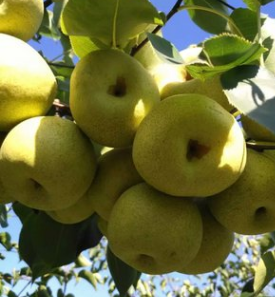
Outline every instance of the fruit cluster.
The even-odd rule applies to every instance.
[[[74,121],[47,114],[56,95],[56,80],[47,63],[25,42],[29,37],[22,38],[16,26],[5,27],[0,26],[0,118],[0,130],[3,134],[0,155],[0,203],[18,201],[28,207],[43,211],[55,220],[64,224],[72,224],[83,221],[95,213],[99,216],[98,225],[102,233],[107,237],[110,249],[119,258],[139,271],[150,274],[160,274],[175,271],[187,274],[198,274],[212,271],[224,262],[232,249],[235,233],[246,234],[259,234],[275,230],[274,202],[272,198],[274,189],[275,156],[272,152],[258,152],[247,148],[242,128],[230,111],[232,108],[222,90],[218,75],[203,82],[196,79],[189,79],[183,66],[169,64],[157,58],[148,44],[134,57],[117,49],[96,50],[88,54],[77,63],[71,77],[70,88],[70,108]],[[152,57],[150,65],[143,63],[142,51]],[[102,147],[101,153],[97,155],[95,147]],[[43,3],[28,0],[29,3]]]

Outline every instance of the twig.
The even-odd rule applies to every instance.
[[[48,7],[53,3],[52,0],[45,0],[44,3],[44,8],[47,8]]]
[[[232,6],[225,1],[221,0],[218,0],[218,2],[219,2],[225,6],[232,10],[235,10],[236,8]]]
[[[184,0],[177,0],[177,1],[170,11],[168,13],[166,16],[166,22],[170,20],[172,16],[178,12],[178,9],[183,1]],[[134,56],[141,48],[147,44],[149,40],[147,36],[141,43],[136,46],[132,48],[131,53],[132,56]],[[159,25],[152,31],[152,34],[156,34],[162,27],[163,26]]]

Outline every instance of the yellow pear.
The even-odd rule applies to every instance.
[[[113,147],[126,147],[131,145],[136,131],[139,125],[143,119],[160,100],[159,92],[154,80],[144,67],[131,56],[121,51],[113,49],[106,50],[97,50],[88,54],[78,62],[71,76],[70,93],[70,105],[73,116],[76,122],[83,131],[94,141],[102,145]]]
[[[156,190],[145,183],[140,183],[128,189],[119,197],[112,210],[107,229],[107,237],[110,248],[115,255],[127,264],[141,272],[151,274],[161,274],[176,271],[185,266],[193,260],[198,252],[202,239],[202,219],[198,208],[194,202],[190,199],[183,199],[165,194]]]
[[[158,55],[153,47],[149,41],[145,46],[140,49],[134,56],[149,72],[153,77],[157,85],[161,95],[162,95],[163,90],[167,84],[177,82],[182,82],[186,81],[187,73],[185,66],[181,64],[172,63],[167,61],[163,59]]]
[[[273,231],[275,230],[275,198],[274,194],[275,190],[275,152],[258,152],[248,148],[247,153],[247,161],[245,169],[241,176],[231,187],[220,193],[209,198],[208,204],[212,213],[221,224],[228,229],[234,232],[247,235],[255,235]]]
[[[60,223],[65,224],[75,224],[85,220],[86,219],[93,215],[95,212],[90,202],[87,193],[87,191],[83,196],[72,205],[66,208],[57,210],[49,211],[46,212],[52,219]]]
[[[217,102],[228,111],[230,111],[234,108],[229,102],[223,90],[221,85],[219,76],[217,75],[207,79],[203,81],[197,78],[191,79],[184,82],[172,82],[166,85],[162,91],[161,95],[162,99],[164,99],[173,95],[182,94],[194,93],[201,94],[207,96],[211,98]]]
[[[31,117],[45,115],[49,110],[52,105],[56,93],[57,87],[55,76],[46,62],[30,45],[15,37],[0,33],[0,91],[0,131],[7,131],[20,122]]]
[[[267,128],[245,115],[241,115],[241,122],[244,130],[247,136],[252,139],[258,141],[266,141],[275,142],[275,134]]]
[[[23,40],[23,41],[27,41],[33,37],[38,30],[42,22],[44,13],[44,7],[43,0],[0,0],[0,33],[5,33],[14,36]]]
[[[137,170],[144,180],[155,188],[168,194],[178,196],[201,197],[211,196],[225,189],[234,183],[240,176],[245,166],[246,158],[246,147],[242,131],[234,117],[215,101],[203,95],[195,94],[173,95],[160,102],[142,122],[136,134],[133,145],[133,160]]]
[[[186,274],[201,274],[211,272],[220,266],[226,259],[229,255],[233,247],[234,241],[234,233],[228,230],[219,223],[213,216],[205,205],[200,207],[202,217],[203,227],[203,234],[202,243],[198,253],[194,259],[186,266],[182,268],[179,272]]]
[[[128,188],[142,181],[142,179],[138,173],[133,163],[132,156],[132,148],[126,148],[124,149],[114,149],[104,154],[99,158],[98,167],[95,178],[88,191],[88,194],[90,202],[99,216],[108,221],[112,209],[119,196]]]
[[[0,204],[2,203],[4,204],[12,202],[14,202],[14,199],[9,195],[7,193],[2,184],[1,177],[1,163],[0,165]],[[1,147],[1,146],[6,136],[6,133],[1,133],[0,131],[0,149]]]
[[[29,207],[45,211],[63,209],[72,205],[78,201],[88,189],[94,177],[96,169],[96,160],[94,150],[91,143],[74,122],[54,116],[42,116],[28,119],[15,126],[7,135],[1,147],[0,156],[1,178],[3,185],[7,192],[12,198]]]

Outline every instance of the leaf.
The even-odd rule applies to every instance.
[[[260,237],[259,242],[261,254],[263,254],[275,246],[275,242],[273,237],[271,233],[265,233],[267,234],[263,234],[261,238]]]
[[[141,275],[141,273],[125,263],[114,255],[111,250],[109,246],[107,248],[107,261],[110,272],[113,279],[115,283],[116,287],[119,292],[121,297],[126,296],[129,289],[132,286],[136,287],[138,281]]]
[[[258,43],[253,43],[240,37],[236,35],[228,34],[223,34],[218,36],[211,38],[207,40],[203,43],[203,51],[208,61],[208,65],[202,64],[196,64],[188,65],[187,69],[192,76],[197,78],[204,79],[210,77],[219,73],[223,73],[240,65],[244,65],[252,63],[254,61],[258,61],[263,53],[267,50]]]
[[[122,48],[133,38],[145,30],[149,24],[163,24],[161,17],[155,7],[147,0],[108,0],[104,1],[100,0],[82,0],[81,5],[79,4],[79,0],[70,0],[64,8],[62,19],[63,23],[62,27],[64,28],[68,35],[86,36],[100,40],[101,42],[109,47],[118,47]]]
[[[8,251],[12,250],[13,246],[12,242],[11,241],[11,237],[9,233],[5,232],[1,233],[0,234],[0,244],[2,244],[5,248]]]
[[[221,17],[216,14],[209,12],[195,9],[197,10],[188,9],[188,12],[193,22],[203,30],[213,34],[219,34],[225,31],[227,23],[226,19],[225,19]],[[215,0],[184,0],[185,5],[194,5],[209,8],[224,14],[228,14],[226,6],[219,1]]]
[[[255,38],[258,32],[258,16],[256,12],[249,9],[243,8],[238,8],[234,10],[230,16],[230,17],[234,22],[242,33],[243,37],[250,41],[254,41]],[[231,28],[233,32],[234,32],[234,28]]]
[[[275,73],[275,29],[274,31],[275,25],[275,19],[274,19],[267,17],[263,20],[263,24],[261,28],[261,37],[263,41],[263,46],[264,46],[269,50],[264,53],[263,57],[264,59],[264,63],[267,69],[268,69],[274,73]]]
[[[265,127],[275,133],[275,76],[272,72],[265,68],[254,65],[245,65],[233,69],[221,75],[221,81],[224,91],[230,102],[232,104],[244,114],[251,118]]]
[[[250,42],[236,35],[228,34],[221,34],[221,35],[208,39],[204,42],[203,46],[206,53],[212,65],[216,66],[232,64],[234,67],[240,65],[240,63],[247,64],[258,59],[259,59],[260,55],[265,51],[260,44]]]
[[[175,46],[167,40],[160,36],[151,33],[147,33],[148,38],[156,52],[162,60],[165,60],[173,63],[182,64],[183,60],[180,54]]]
[[[4,228],[8,227],[8,222],[7,209],[5,204],[1,204],[0,202],[0,225],[3,229]]]
[[[97,228],[96,217],[94,216],[78,224],[67,225],[61,224],[53,220],[43,212],[37,212],[39,213],[34,213],[24,220],[24,224],[20,234],[19,243],[19,253],[23,260],[29,265],[33,272],[33,278],[35,278],[51,271],[55,268],[75,261],[80,252],[88,248],[96,246],[99,242],[102,236]]]
[[[97,285],[97,280],[93,273],[91,271],[85,270],[84,269],[82,270],[78,273],[78,277],[80,277],[86,280],[87,281],[96,289]]]
[[[253,286],[255,293],[258,293],[262,291],[275,276],[275,258],[274,251],[272,252],[268,252],[263,255],[262,256],[260,261],[257,266],[255,270],[255,278]]]
[[[57,24],[55,21],[54,14],[52,11],[45,9],[44,12],[42,23],[38,31],[40,35],[44,36],[49,37],[55,40],[59,40],[60,38],[60,32],[58,28]]]
[[[250,10],[254,11],[258,11],[260,8],[260,4],[261,6],[260,1],[262,0],[243,0],[243,1],[247,6]]]
[[[89,53],[100,48],[92,41],[90,37],[84,36],[69,36],[72,48],[74,52],[78,57],[78,58],[82,58]]]

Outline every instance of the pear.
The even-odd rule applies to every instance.
[[[241,122],[244,130],[247,136],[252,139],[258,141],[266,141],[275,142],[275,134],[267,128],[245,115],[241,115]]]
[[[165,194],[156,190],[144,182],[127,189],[119,198],[115,204],[111,213],[107,228],[107,237],[110,248],[115,255],[127,264],[141,272],[149,274],[161,274],[176,271],[190,263],[195,257],[199,250],[202,239],[202,219],[198,208],[194,202],[190,199],[182,199]]]
[[[14,36],[23,40],[23,41],[27,41],[31,39],[35,34],[38,30],[42,22],[44,14],[44,7],[43,0],[2,0],[0,3],[0,33],[3,33]]]
[[[203,234],[202,243],[200,247],[199,251],[195,258],[186,266],[182,268],[179,272],[186,274],[201,274],[211,272],[220,266],[226,260],[230,253],[233,247],[234,241],[234,233],[228,230],[224,227],[216,220],[207,207],[208,206],[202,205],[200,209],[202,217],[203,227]]]
[[[57,210],[49,211],[46,212],[52,219],[60,223],[65,224],[75,224],[83,221],[93,215],[95,212],[89,200],[87,193],[86,192],[83,196],[72,205],[66,208]]]
[[[219,75],[217,75],[203,81],[203,80],[197,78],[191,79],[184,82],[172,82],[166,85],[163,89],[161,94],[161,98],[164,99],[173,95],[182,94],[194,93],[201,94],[207,96],[211,98],[217,102],[224,108],[229,112],[235,108],[230,104],[222,88]]]
[[[215,101],[206,96],[197,94],[184,94],[171,96],[160,102],[142,122],[136,134],[133,145],[133,160],[137,170],[143,179],[152,186],[161,191],[171,195],[193,197],[205,197],[213,195],[222,191],[234,183],[240,176],[245,166],[246,160],[246,147],[242,131],[234,117]]]
[[[275,190],[275,185],[274,181],[275,177],[275,155],[274,151],[270,152],[258,152],[248,148],[247,153],[247,161],[245,169],[240,178],[230,187],[224,191],[212,197],[209,197],[208,204],[212,213],[219,222],[226,228],[237,233],[247,235],[255,235],[273,231],[275,230],[275,198],[274,194]]]
[[[0,165],[0,204],[3,203],[1,204],[11,203],[9,202],[14,202],[14,199],[9,195],[7,193],[5,189],[2,184],[1,177],[1,163]],[[6,133],[1,133],[0,131],[0,149],[1,147],[1,146],[6,136]]]
[[[134,56],[143,66],[147,69],[154,79],[158,87],[161,96],[164,89],[167,84],[176,82],[180,83],[186,81],[188,75],[186,69],[185,65],[173,63],[166,60],[160,57],[155,50],[150,42],[149,42],[139,50]]]
[[[139,62],[129,55],[121,51],[114,49],[109,49],[105,50],[97,50],[90,53],[83,57],[77,64],[71,76],[70,93],[70,105],[73,116],[76,122],[86,135],[94,141],[104,146],[117,147],[127,147],[132,144],[136,130],[143,119],[160,100],[158,89],[156,83],[147,71]]]
[[[52,105],[56,93],[57,87],[55,76],[46,62],[30,45],[15,37],[4,34],[0,34],[0,90],[0,131],[8,131],[17,124],[22,121],[31,117],[46,115]]]
[[[95,178],[88,191],[88,194],[90,202],[99,216],[108,221],[112,209],[116,201],[123,192],[130,187],[142,181],[142,179],[138,173],[133,163],[132,156],[132,148],[126,148],[124,149],[115,149],[107,152],[100,157],[98,161],[98,166]]]
[[[14,199],[27,206],[35,209],[47,211],[62,209],[69,207],[78,201],[88,189],[94,177],[96,169],[96,160],[93,146],[89,140],[82,132],[74,122],[54,116],[41,116],[28,119],[15,126],[7,135],[1,147],[0,156],[1,179],[4,187],[9,195]]]

